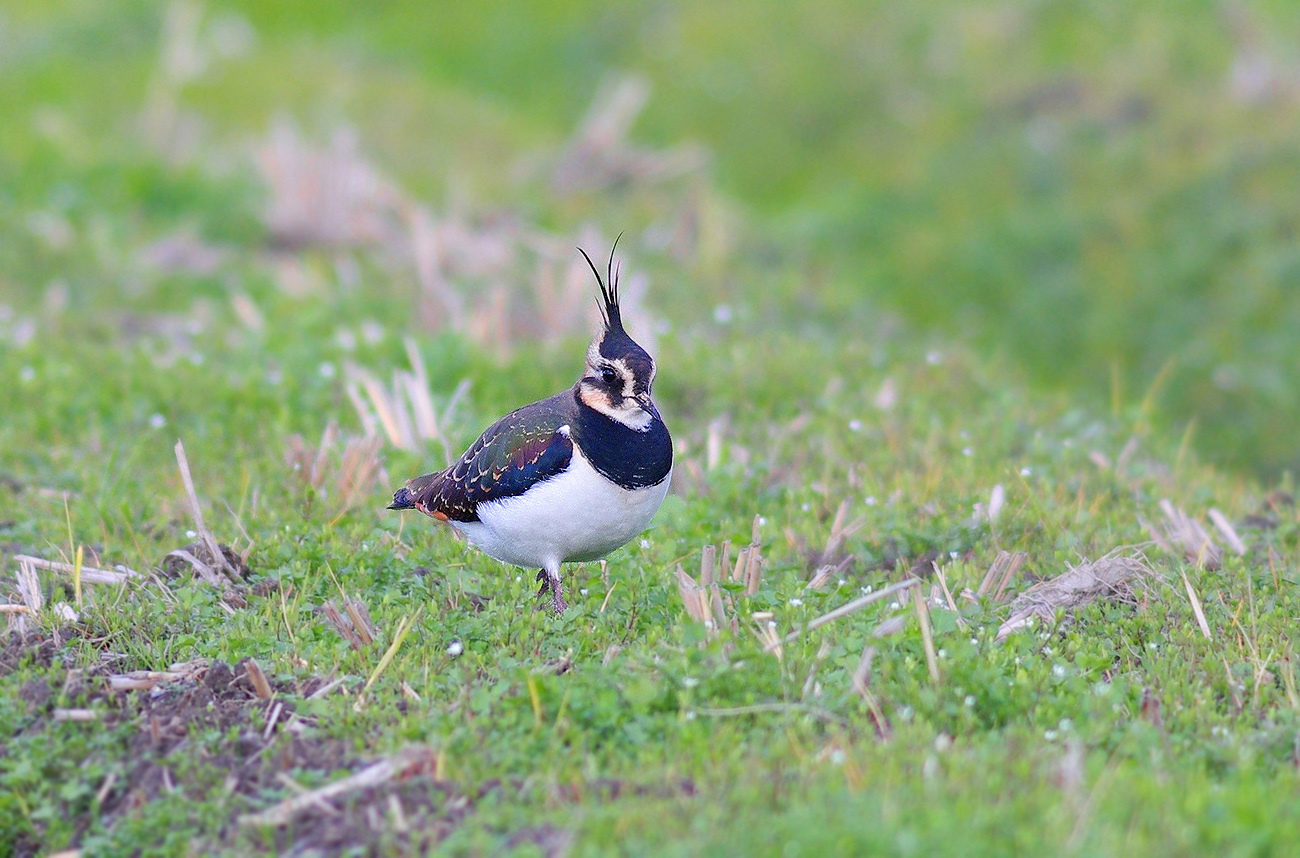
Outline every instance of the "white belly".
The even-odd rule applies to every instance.
[[[472,543],[492,557],[514,565],[555,570],[563,562],[598,559],[627,543],[646,528],[667,494],[671,473],[656,485],[628,492],[600,475],[575,446],[568,470],[531,488],[525,495],[477,505],[478,522],[451,522]]]

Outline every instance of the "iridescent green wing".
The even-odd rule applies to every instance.
[[[536,484],[566,470],[572,458],[573,447],[568,426],[569,409],[563,407],[573,394],[567,393],[522,408],[505,416],[488,428],[454,465],[446,471],[417,478],[408,486],[412,505],[429,515],[460,521],[478,521],[477,505],[482,502],[518,496]]]

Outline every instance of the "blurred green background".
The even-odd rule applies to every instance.
[[[1193,444],[1205,458],[1272,477],[1297,463],[1300,371],[1300,18],[1292,2],[1134,4],[1123,2],[756,2],[352,3],[209,3],[201,7],[202,63],[172,75],[180,106],[203,121],[197,151],[229,151],[286,113],[313,135],[355,126],[361,149],[412,194],[438,207],[457,199],[520,208],[546,226],[566,230],[599,208],[591,197],[518,190],[517,153],[559,147],[577,126],[602,83],[623,72],[645,76],[651,92],[631,139],[661,149],[693,142],[708,152],[707,181],[743,223],[743,238],[715,281],[732,301],[763,303],[759,290],[785,289],[811,335],[819,325],[860,325],[864,338],[892,313],[917,336],[973,343],[1043,384],[1121,409],[1144,401],[1173,433],[1192,425]],[[137,2],[9,2],[0,7],[0,222],[0,289],[18,304],[47,288],[52,253],[41,215],[52,211],[93,236],[86,199],[128,201],[137,214],[125,229],[151,235],[203,202],[200,232],[217,240],[257,232],[240,171],[194,156],[161,160],[141,146],[140,119],[167,68],[158,51],[168,6]],[[103,256],[64,253],[56,260],[76,306],[102,266]],[[746,272],[770,265],[789,274],[777,282],[745,282]]]

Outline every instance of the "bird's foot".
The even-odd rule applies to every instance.
[[[561,582],[558,576],[552,578],[544,568],[538,572],[535,580],[542,583],[535,597],[540,599],[550,593],[550,606],[554,613],[560,615],[568,606],[563,596]]]

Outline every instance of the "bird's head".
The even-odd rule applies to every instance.
[[[592,342],[588,349],[584,374],[578,385],[578,395],[586,405],[628,427],[641,431],[647,430],[658,415],[651,398],[651,389],[656,372],[655,360],[627,334],[623,327],[620,313],[618,291],[618,269],[614,264],[613,249],[604,279],[586,252],[579,249],[595,276],[600,292],[598,300],[605,328]]]

